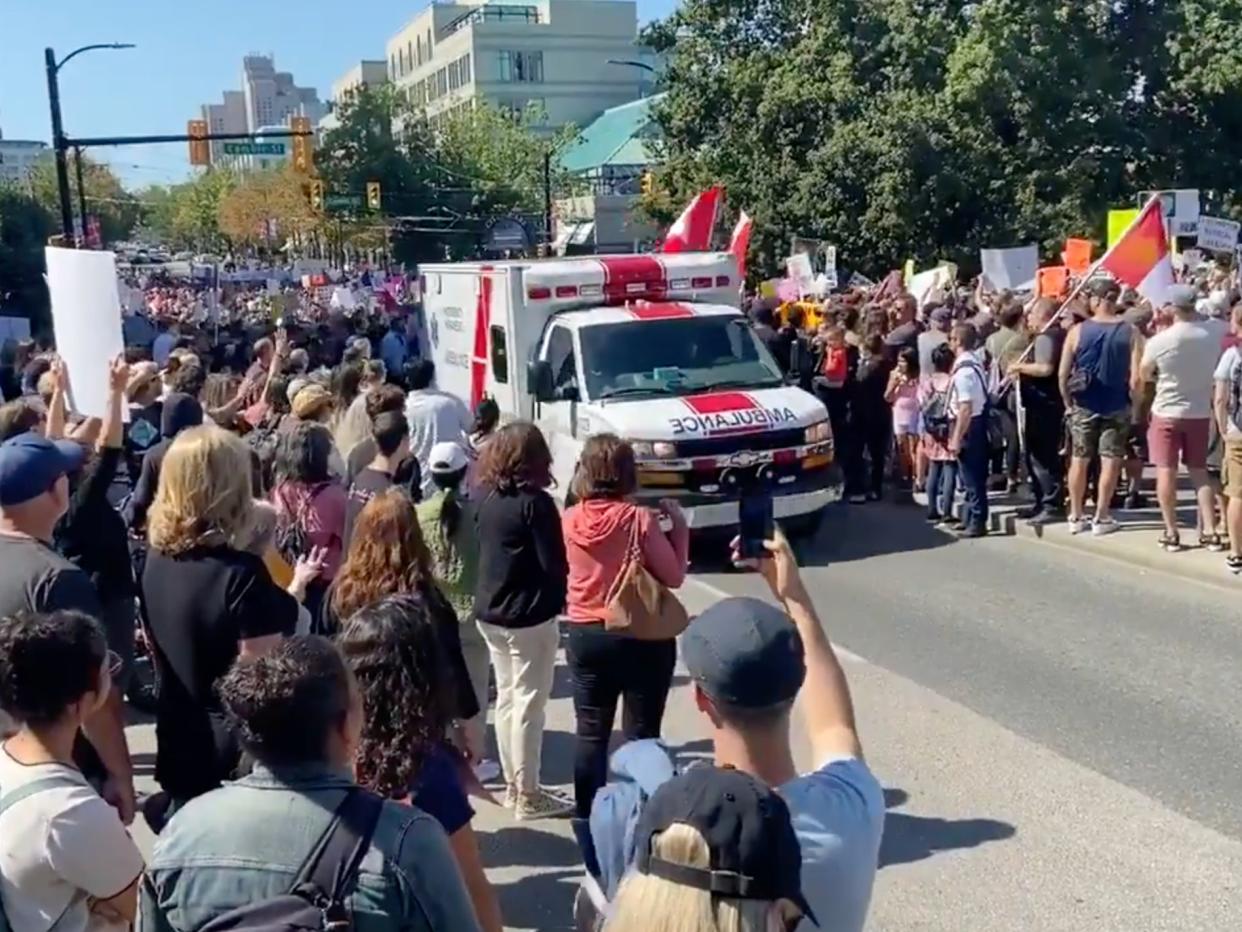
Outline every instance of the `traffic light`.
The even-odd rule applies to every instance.
[[[189,163],[194,166],[208,166],[211,160],[209,141],[205,138],[208,134],[208,124],[206,120],[190,120],[187,124],[187,135],[191,137],[189,141]]]
[[[310,183],[309,194],[309,200],[312,210],[319,211],[323,210],[324,200],[324,185],[322,181],[316,180]]]
[[[375,211],[381,210],[381,186],[379,182],[371,181],[366,183],[366,200],[368,209]]]
[[[299,172],[309,173],[312,167],[313,140],[310,134],[310,119],[305,117],[293,117],[290,122],[290,128],[294,134],[292,142],[292,160],[294,169]]]
[[[642,173],[641,182],[641,191],[644,196],[650,196],[654,190],[654,174],[648,170]]]

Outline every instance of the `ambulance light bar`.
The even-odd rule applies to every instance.
[[[734,262],[728,254],[692,254],[683,256],[616,256],[592,257],[540,264],[527,271],[526,296],[529,301],[596,299],[611,305],[620,305],[637,299],[666,300],[678,293],[691,297],[688,293],[730,288],[734,281],[733,276],[717,272]],[[684,275],[673,278],[667,274],[675,269]]]

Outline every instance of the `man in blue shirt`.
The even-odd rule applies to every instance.
[[[394,376],[400,376],[404,371],[405,365],[409,356],[409,351],[405,333],[405,323],[402,318],[394,316],[390,323],[390,329],[381,340],[380,355],[388,373]]]

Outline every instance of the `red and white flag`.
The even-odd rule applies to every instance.
[[[1157,309],[1164,303],[1167,289],[1175,283],[1174,273],[1160,197],[1153,197],[1143,209],[1137,219],[1100,260],[1099,266],[1120,282],[1135,289]]]
[[[746,269],[746,260],[753,224],[752,218],[742,211],[733,230],[729,247],[729,252],[735,257],[740,275],[744,280]]]
[[[669,253],[704,251],[709,250],[712,235],[722,194],[722,187],[713,186],[694,197],[678,219],[671,226],[664,240],[662,251]]]

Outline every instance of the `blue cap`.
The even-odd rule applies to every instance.
[[[60,476],[74,472],[83,464],[86,454],[81,445],[72,441],[52,441],[34,432],[28,432],[11,438],[0,445],[0,506],[17,505],[31,500],[49,491]]]
[[[782,610],[771,604],[750,597],[733,597],[721,600],[696,617],[681,637],[682,659],[690,675],[710,697],[736,707],[758,709],[793,700],[802,686],[806,671],[803,645],[795,625]]]

